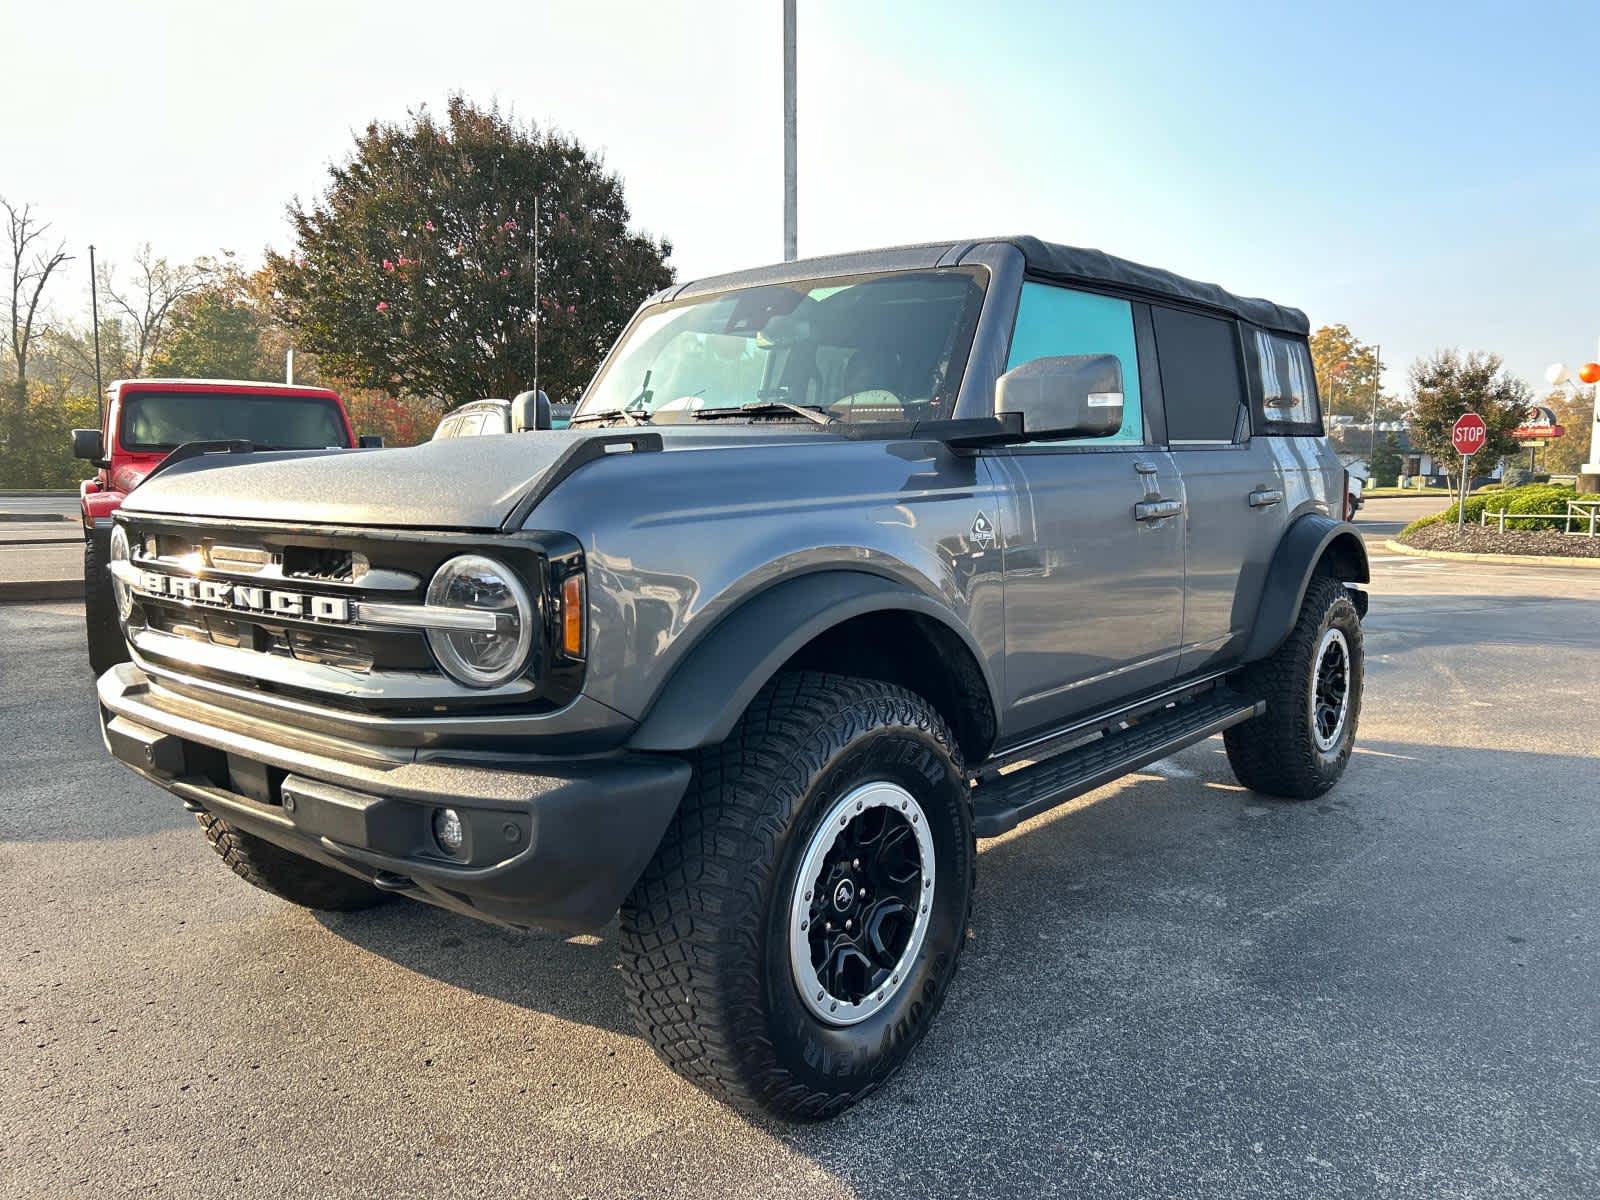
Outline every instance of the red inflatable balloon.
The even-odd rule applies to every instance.
[[[1585,384],[1592,384],[1600,381],[1600,363],[1590,362],[1583,365],[1578,372],[1579,377]]]

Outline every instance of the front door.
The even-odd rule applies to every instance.
[[[1113,353],[1121,360],[1124,384],[1124,425],[1114,437],[1031,444],[994,452],[991,458],[1001,497],[999,532],[1004,561],[1006,639],[1003,736],[1010,741],[1170,681],[1176,674],[1182,627],[1184,572],[1184,488],[1170,453],[1151,445],[1140,393],[1140,366],[1131,305],[1125,300],[1031,281],[1024,284],[1007,370],[1037,357]]]

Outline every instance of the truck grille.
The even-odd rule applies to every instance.
[[[339,709],[424,712],[526,705],[542,700],[537,660],[529,674],[497,688],[471,690],[439,670],[423,629],[407,625],[412,607],[420,614],[428,581],[442,562],[459,553],[489,552],[519,571],[542,601],[549,555],[529,538],[501,538],[486,547],[484,538],[458,534],[397,536],[378,533],[206,525],[125,514],[133,567],[134,611],[127,630],[135,659],[152,672],[176,679],[208,680],[251,691],[292,697]]]

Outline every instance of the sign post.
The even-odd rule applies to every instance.
[[[1487,439],[1487,426],[1479,415],[1468,412],[1458,418],[1452,429],[1452,446],[1461,456],[1461,473],[1460,496],[1458,504],[1458,535],[1464,527],[1464,512],[1468,491],[1469,459],[1483,448]]]

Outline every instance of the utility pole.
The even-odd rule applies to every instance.
[[[1371,434],[1369,444],[1368,468],[1370,473],[1372,460],[1375,455],[1375,449],[1377,426],[1377,414],[1379,394],[1381,389],[1381,345],[1374,347],[1376,362],[1373,385]]]
[[[95,377],[97,404],[97,418],[103,432],[105,427],[104,400],[98,321],[97,288],[95,258],[95,247],[91,244],[89,248],[89,262],[91,274],[91,305],[95,363]]]
[[[784,261],[794,261],[797,257],[797,134],[796,67],[796,0],[783,0],[784,120]]]

